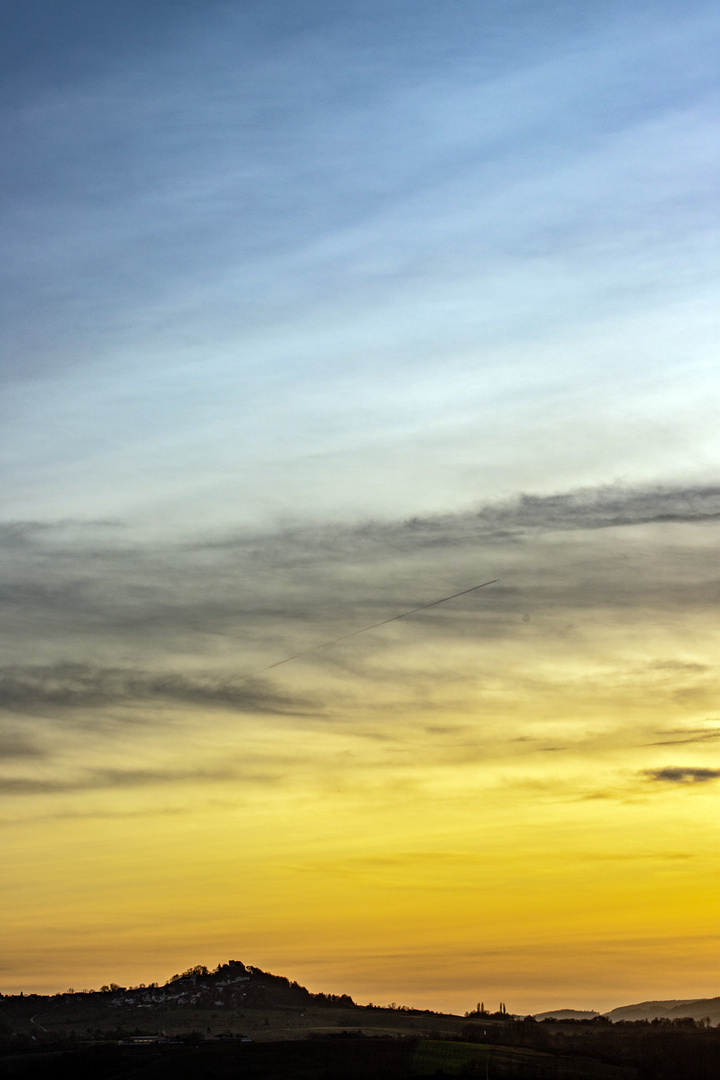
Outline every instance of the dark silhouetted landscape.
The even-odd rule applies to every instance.
[[[231,960],[212,970],[200,965],[173,976],[167,983],[124,987],[112,983],[97,990],[69,991],[53,995],[24,994],[0,996],[0,1078],[107,1080],[136,1077],[232,1080],[243,1076],[267,1080],[373,1080],[444,1075],[537,1080],[715,1080],[720,1064],[720,998],[642,1003],[620,1007],[604,1014],[565,1009],[526,1017],[514,1016],[502,1002],[494,1013],[481,1003],[462,1017],[403,1005],[358,1005],[347,995],[312,993],[296,982]]]

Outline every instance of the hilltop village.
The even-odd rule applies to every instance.
[[[334,1006],[357,1007],[350,996],[319,993],[313,994],[298,983],[231,959],[210,972],[207,967],[200,965],[173,976],[162,986],[155,983],[127,989],[114,984],[102,986],[99,993],[105,995],[111,1007],[149,1009],[165,1006],[204,1008],[249,1008],[307,1006]]]

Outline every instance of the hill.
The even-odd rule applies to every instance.
[[[154,984],[123,987],[113,983],[96,991],[67,992],[54,995],[0,995],[0,1030],[35,1038],[76,1034],[83,1038],[157,1033],[173,1037],[195,1031],[206,1037],[228,1034],[263,1041],[302,1038],[309,1034],[337,1033],[338,1028],[358,1030],[365,1034],[398,1034],[427,1028],[456,1036],[464,1023],[464,1019],[411,1008],[359,1006],[347,994],[312,993],[300,984],[232,959],[211,971],[201,964],[172,977],[163,985]]]
[[[536,1020],[541,1021],[546,1019],[565,1020],[590,1020],[601,1014],[593,1010],[560,1009],[534,1014]]]
[[[717,1025],[720,1021],[720,997],[695,999],[680,999],[660,1001],[647,1001],[616,1008],[605,1014],[612,1022],[625,1021],[651,1020],[659,1018],[666,1018],[672,1020],[690,1017],[698,1021],[709,1019],[712,1024]]]

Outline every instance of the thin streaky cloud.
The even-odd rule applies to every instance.
[[[157,769],[103,769],[93,770],[76,777],[52,778],[24,777],[0,777],[0,793],[8,796],[58,794],[144,787],[152,788],[158,785],[189,783],[212,783],[237,779],[239,774],[237,770],[225,767],[205,769]],[[270,778],[266,775],[252,778],[266,783]]]
[[[0,708],[19,712],[38,708],[89,709],[108,706],[125,702],[172,701],[188,705],[218,707],[249,713],[270,713],[299,716],[310,708],[309,703],[294,700],[264,684],[251,685],[252,676],[233,677],[214,671],[199,672],[193,678],[173,672],[150,672],[140,669],[106,668],[79,663],[61,663],[47,666],[7,667],[0,669]]]
[[[695,733],[689,733],[682,737],[658,741],[646,744],[649,746],[667,746],[687,744],[707,742],[712,742],[720,739],[720,731],[702,731]]]

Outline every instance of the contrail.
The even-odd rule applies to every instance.
[[[473,592],[499,581],[498,579],[491,580],[420,606],[414,608],[323,643],[301,651],[283,659],[270,664],[244,677],[250,678],[269,670],[288,663],[298,658],[323,649],[373,629],[401,619],[413,614],[447,602],[456,598]]]

